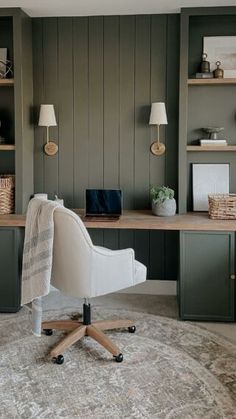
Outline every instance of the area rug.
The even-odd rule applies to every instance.
[[[115,363],[110,354],[87,336],[83,340],[64,353],[65,361],[63,365],[53,364],[46,356],[49,350],[62,336],[62,332],[55,332],[53,336],[34,337],[30,331],[30,320],[28,312],[24,309],[13,315],[0,315],[0,417],[4,419],[18,418],[29,419],[90,418],[103,419],[128,418],[209,419],[236,418],[236,346],[226,340],[197,326],[176,320],[142,313],[97,308],[93,310],[93,318],[133,318],[137,327],[136,334],[130,334],[126,331],[108,332],[110,337],[117,343],[124,355],[123,363]],[[72,316],[72,309],[67,309],[62,312],[54,311],[44,313],[46,319],[65,318]]]

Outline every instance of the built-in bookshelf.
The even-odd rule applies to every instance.
[[[179,140],[179,191],[178,204],[179,212],[183,213],[193,210],[192,191],[192,163],[230,163],[230,192],[236,192],[236,137],[236,106],[235,102],[236,90],[236,78],[229,79],[225,78],[219,79],[214,78],[204,79],[197,79],[193,77],[199,70],[203,49],[203,36],[236,36],[236,7],[206,7],[202,8],[187,8],[181,10],[180,75]],[[226,139],[227,145],[200,145],[199,141],[203,136],[202,127],[225,127],[219,138]]]

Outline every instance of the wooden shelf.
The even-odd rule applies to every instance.
[[[187,151],[207,152],[210,151],[223,152],[221,151],[228,152],[232,151],[236,152],[236,145],[222,146],[195,146],[188,145],[187,147]]]
[[[0,151],[8,151],[15,150],[15,145],[9,144],[0,144]]]
[[[189,84],[187,85],[229,85],[236,84],[236,78],[214,79],[215,78],[209,79],[196,79],[192,78],[194,79],[188,79],[187,83]]]
[[[14,84],[14,79],[0,79],[0,86],[5,86],[5,87],[9,86],[13,86]]]

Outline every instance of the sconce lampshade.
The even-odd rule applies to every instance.
[[[168,124],[167,119],[165,104],[166,103],[160,102],[154,102],[156,103],[152,103],[150,117],[149,124],[152,125],[164,125]]]
[[[54,105],[50,104],[42,104],[40,107],[39,121],[38,124],[39,126],[43,126],[47,127],[52,126],[57,126],[56,118],[55,116]]]

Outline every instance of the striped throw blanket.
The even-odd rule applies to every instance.
[[[37,317],[34,312],[34,309],[40,311],[40,297],[47,295],[50,290],[50,285],[52,265],[54,228],[53,215],[54,211],[60,204],[55,201],[44,200],[37,198],[33,198],[29,203],[26,216],[26,223],[23,255],[22,278],[22,283],[21,304],[24,305],[32,302],[33,314],[33,320]],[[40,335],[40,332],[35,333]]]

